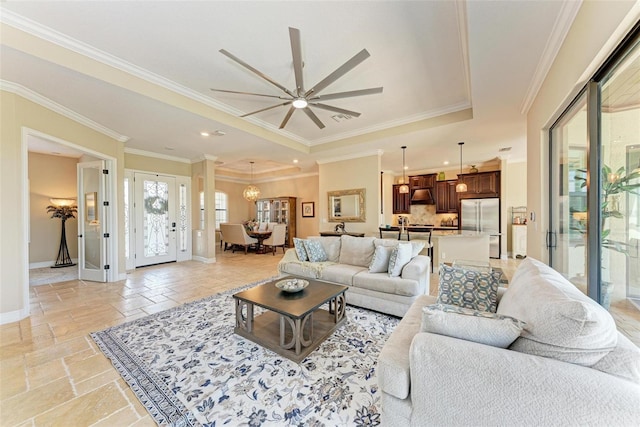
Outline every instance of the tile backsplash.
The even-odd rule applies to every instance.
[[[408,221],[409,224],[432,224],[440,227],[442,220],[457,217],[457,214],[436,214],[436,210],[435,205],[411,205],[411,213],[402,215],[409,218]],[[398,224],[398,215],[394,215],[395,226]]]

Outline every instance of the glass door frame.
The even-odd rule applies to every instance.
[[[557,183],[559,177],[555,171],[557,156],[553,132],[580,99],[586,94],[587,126],[586,142],[587,150],[587,220],[586,224],[587,230],[586,261],[587,295],[598,302],[602,302],[602,290],[600,285],[602,280],[602,259],[601,230],[602,216],[601,207],[602,199],[603,181],[601,161],[602,157],[602,148],[601,131],[602,127],[601,106],[601,93],[602,85],[609,76],[624,59],[634,46],[640,36],[640,23],[637,23],[606,61],[548,129],[549,177],[549,226],[546,240],[550,266],[555,268],[554,263],[554,251],[556,247],[558,225],[554,222],[557,206],[554,202],[554,187]]]

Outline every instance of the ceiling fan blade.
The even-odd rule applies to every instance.
[[[373,88],[358,90],[337,93],[322,95],[315,97],[308,98],[311,100],[324,100],[337,99],[351,97],[368,95],[375,94],[383,92],[383,87],[376,87],[378,88]]]
[[[302,58],[301,45],[300,32],[298,29],[289,27],[289,29],[294,71],[297,91],[298,96],[304,93],[303,70],[303,62]]]
[[[309,107],[307,107],[303,109],[303,110],[310,119],[322,130],[325,126],[315,114]]]
[[[292,97],[296,97],[289,90],[265,74],[256,69],[224,49],[221,49],[219,52],[251,71],[257,75],[283,91]]]
[[[305,93],[305,97],[313,94],[317,94],[332,83],[355,67],[369,57],[370,55],[366,49],[364,49],[354,56],[341,66],[328,76],[318,83],[312,88]]]
[[[291,117],[296,108],[292,106],[287,113],[284,118],[282,122],[279,127],[279,129],[283,129],[284,128]]]
[[[262,94],[246,92],[227,90],[211,88],[212,91],[228,93],[246,95],[258,96],[274,98],[281,99],[288,99],[286,98],[281,96],[273,95]]]
[[[349,115],[353,117],[358,117],[362,114],[357,112],[339,108],[320,103],[310,103],[315,107],[317,107],[326,110]]]
[[[241,115],[240,117],[245,117],[258,113],[265,111],[282,106],[284,106],[288,105],[292,103],[292,101],[288,101],[280,104],[278,104],[271,106],[255,111]]]

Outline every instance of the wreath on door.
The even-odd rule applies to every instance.
[[[153,196],[145,199],[144,203],[145,205],[145,211],[151,214],[158,215],[163,215],[167,213],[168,209],[168,201],[158,196]]]

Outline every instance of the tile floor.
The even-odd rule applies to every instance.
[[[0,326],[0,425],[5,426],[128,426],[154,426],[153,420],[90,337],[89,333],[167,309],[218,292],[263,279],[277,274],[276,267],[282,253],[275,256],[224,252],[218,255],[218,263],[204,264],[197,262],[172,263],[138,269],[121,282],[104,284],[76,280],[31,288],[31,316],[19,322]],[[629,303],[615,306],[612,311],[621,331],[631,338],[636,344],[640,344],[640,312]],[[517,266],[517,260],[493,261],[494,266],[500,266],[507,277],[511,277]],[[431,293],[437,292],[437,275],[431,275]]]

